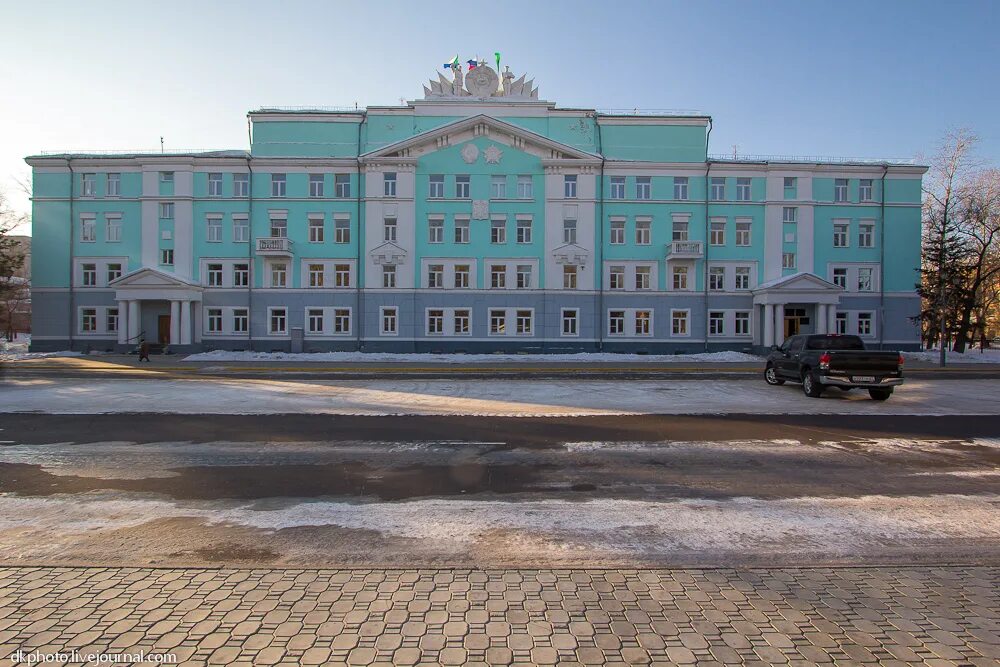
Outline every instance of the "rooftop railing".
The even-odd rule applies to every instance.
[[[716,161],[749,162],[777,162],[855,164],[870,164],[874,165],[883,164],[912,165],[916,163],[914,158],[872,158],[832,156],[800,156],[769,154],[737,154],[709,154],[709,159]]]

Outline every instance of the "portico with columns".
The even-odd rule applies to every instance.
[[[836,333],[836,315],[842,288],[813,274],[801,272],[763,283],[752,291],[754,307],[758,322],[754,344],[766,349],[783,341],[786,335],[786,324],[795,330],[788,333]]]
[[[195,322],[199,309],[194,306],[202,301],[202,287],[198,284],[161,271],[149,268],[142,268],[111,281],[108,286],[114,288],[119,315],[118,344],[132,349],[142,338],[151,343],[161,342],[173,348],[189,346],[200,341]],[[169,327],[167,340],[161,341],[154,323],[164,316],[169,316]]]

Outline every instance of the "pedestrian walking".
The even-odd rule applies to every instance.
[[[140,341],[139,352],[139,362],[142,362],[144,360],[151,363],[149,356],[149,343],[144,339]]]

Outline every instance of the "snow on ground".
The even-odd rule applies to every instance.
[[[31,334],[17,334],[14,342],[10,342],[0,339],[0,361],[15,361],[25,359],[52,357],[81,356],[81,352],[63,351],[55,352],[35,353],[27,352],[31,341]]]
[[[375,362],[453,364],[484,363],[509,363],[513,362],[527,364],[550,363],[633,362],[677,363],[700,362],[742,363],[763,361],[761,357],[733,351],[671,355],[650,355],[603,353],[551,354],[438,354],[346,352],[302,353],[231,351],[212,351],[187,356],[182,361],[212,362],[281,361],[312,362]]]
[[[798,386],[770,387],[759,378],[731,380],[458,380],[303,380],[215,378],[157,380],[68,378],[57,379],[35,378],[0,381],[0,412],[31,412],[76,414],[149,412],[183,414],[330,414],[376,416],[397,415],[464,415],[524,417],[647,414],[878,414],[883,415],[1000,414],[1000,383],[992,380],[908,380],[886,403],[871,401],[865,392],[828,391],[821,400],[805,397]]]
[[[1000,364],[1000,349],[992,349],[980,350],[976,348],[960,354],[950,350],[946,354],[946,363],[970,364],[979,363],[993,363]],[[908,360],[921,361],[936,363],[939,361],[940,353],[938,349],[918,352],[903,352],[904,358]]]

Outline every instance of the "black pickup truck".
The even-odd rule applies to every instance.
[[[894,387],[903,383],[903,358],[899,352],[866,350],[863,342],[858,336],[828,334],[794,335],[785,340],[781,346],[773,346],[767,361],[764,380],[770,385],[781,385],[788,381],[801,383],[805,394],[811,397],[820,397],[825,389],[831,386],[846,391],[856,388],[867,388],[872,399],[882,401],[889,399]]]

